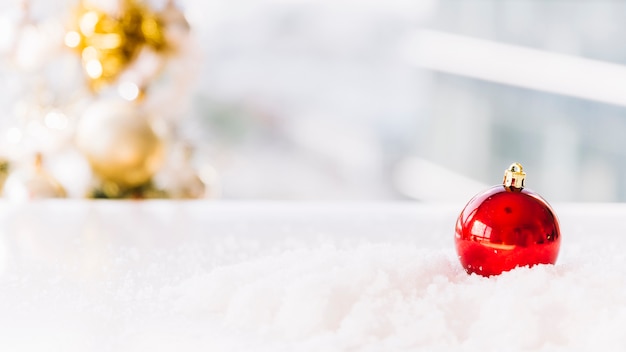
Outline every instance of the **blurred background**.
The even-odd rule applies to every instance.
[[[184,60],[174,65],[183,71],[169,70],[175,78],[161,80],[162,96],[170,98],[171,115],[176,115],[176,134],[195,147],[195,164],[209,163],[218,175],[221,199],[342,200],[377,200],[464,201],[487,186],[501,182],[504,169],[513,162],[522,162],[528,175],[527,185],[551,201],[579,201],[610,202],[626,200],[626,188],[619,180],[626,176],[626,70],[626,49],[618,44],[626,31],[626,24],[619,15],[626,12],[626,3],[614,1],[393,0],[389,1],[223,0],[181,0],[175,2],[189,21],[191,42]],[[24,149],[24,130],[15,128],[22,106],[19,101],[33,101],[33,81],[47,76],[47,90],[65,93],[66,101],[80,88],[66,88],[67,82],[80,79],[73,62],[37,70],[22,69],[4,59],[3,63],[0,104],[3,110],[4,150]],[[41,23],[51,18],[66,24],[76,1],[29,1],[30,16]],[[86,182],[73,182],[83,174],[69,156],[49,155],[47,166],[69,188]],[[24,1],[2,1],[3,28],[9,28]],[[33,49],[22,55],[22,67],[38,56],[49,63],[47,54]],[[165,7],[168,1],[148,1],[155,10]],[[38,141],[32,148],[47,151]],[[71,123],[71,112],[64,112]]]

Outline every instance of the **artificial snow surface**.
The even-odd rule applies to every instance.
[[[0,351],[373,351],[521,351],[624,350],[626,346],[626,256],[626,205],[555,205],[560,220],[563,240],[558,265],[520,268],[493,278],[466,275],[455,258],[453,239],[455,219],[464,204],[439,205],[410,203],[350,204],[164,202],[48,201],[19,205],[0,202]]]

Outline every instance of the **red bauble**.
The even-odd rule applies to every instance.
[[[456,248],[460,262],[468,273],[474,273],[484,276],[496,275],[520,266],[531,266],[539,264],[554,264],[557,260],[561,239],[558,219],[549,204],[535,192],[523,188],[525,175],[520,164],[513,164],[505,173],[504,185],[497,185],[473,197],[462,211],[457,221],[455,239]]]

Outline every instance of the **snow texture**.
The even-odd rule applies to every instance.
[[[555,209],[560,218],[563,242],[557,265],[517,269],[490,279],[464,273],[457,260],[453,245],[454,220],[464,204],[441,205],[410,203],[346,204],[202,202],[134,202],[44,201],[30,204],[0,204],[0,351],[479,351],[522,351],[623,350],[626,346],[626,335],[620,331],[626,322],[626,243],[625,204],[558,204]]]

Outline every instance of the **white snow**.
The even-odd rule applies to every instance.
[[[560,218],[563,238],[560,258],[556,265],[517,269],[490,279],[466,274],[458,264],[453,247],[454,221],[463,204],[373,203],[174,202],[62,201],[19,204],[0,203],[0,351],[477,351],[497,350],[522,351],[622,350],[626,343],[622,328],[626,321],[626,223],[626,204],[556,204],[555,209]]]

